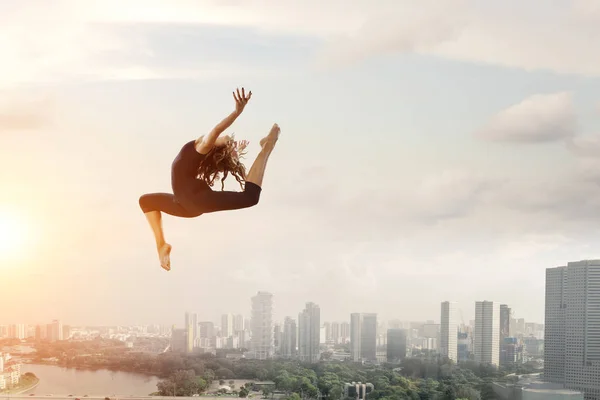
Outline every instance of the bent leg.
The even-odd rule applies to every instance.
[[[200,214],[189,211],[185,207],[175,200],[175,195],[168,193],[153,193],[142,195],[139,200],[139,204],[144,214],[155,211],[163,212],[170,215],[183,218],[191,218],[199,216]]]
[[[168,271],[170,270],[170,259],[171,245],[165,241],[162,223],[162,212],[175,216],[186,218],[190,218],[198,215],[187,211],[182,205],[175,201],[174,195],[166,193],[155,193],[151,194],[146,194],[140,197],[139,204],[153,232],[162,268]]]

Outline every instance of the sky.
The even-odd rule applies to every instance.
[[[600,52],[594,51],[600,32],[600,0],[489,1],[317,0],[102,0],[0,0],[0,242],[0,323],[35,323],[58,319],[70,324],[182,324],[185,311],[197,312],[200,319],[217,321],[223,312],[250,314],[250,298],[260,290],[274,293],[275,320],[297,315],[309,300],[320,305],[322,320],[348,321],[350,312],[377,312],[382,319],[440,320],[440,301],[457,301],[464,322],[474,318],[475,301],[488,300],[510,305],[516,317],[543,323],[545,269],[600,256]],[[235,107],[231,91],[242,86],[253,91],[252,100],[228,132],[250,141],[248,168],[259,149],[258,142],[275,122],[281,126],[281,137],[268,163],[260,204],[250,209],[202,215],[194,220],[164,217],[166,237],[173,246],[171,272],[160,269],[152,234],[137,202],[142,193],[170,191],[170,165],[184,143],[206,133]],[[232,178],[225,188],[238,190]]]

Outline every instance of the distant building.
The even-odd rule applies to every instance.
[[[600,260],[585,260],[576,262],[569,262],[567,266],[547,269],[546,274],[544,365],[544,377],[551,382],[564,384],[566,388],[583,392],[586,400],[600,400]]]
[[[258,292],[251,300],[251,328],[252,332],[251,343],[251,351],[254,358],[261,360],[270,359],[273,355],[274,340],[273,335],[273,294],[266,292]]]
[[[377,314],[373,313],[352,313],[351,318],[350,329],[351,357],[353,361],[377,361]]]
[[[174,327],[172,328],[171,345],[171,352],[186,352],[187,348],[187,333],[186,329],[177,329]]]
[[[234,316],[235,315],[227,313],[229,314],[223,314],[221,320],[221,336],[227,338],[233,336],[234,330]]]
[[[340,324],[337,322],[332,322],[330,326],[331,332],[331,340],[333,344],[339,344],[341,335],[340,328]]]
[[[500,365],[506,366],[509,365],[515,365],[523,363],[523,345],[519,339],[506,337],[500,347]]]
[[[8,336],[9,338],[18,339],[25,339],[26,337],[26,328],[25,324],[13,324],[8,327]]]
[[[399,363],[406,358],[407,344],[407,335],[406,330],[402,329],[387,329],[387,362],[392,363]]]
[[[456,363],[458,360],[458,347],[457,343],[458,337],[457,308],[456,303],[447,301],[441,303],[441,313],[440,336],[440,354],[444,357],[446,357]]]
[[[478,301],[476,304],[474,338],[474,351],[475,361],[482,364],[489,364],[499,366],[500,343],[499,339],[500,331],[500,327],[499,304],[491,301]]]
[[[64,340],[63,339],[63,328],[62,324],[60,320],[54,320],[51,324],[47,324],[46,335],[47,340],[51,342],[60,341]]]
[[[296,321],[289,317],[285,317],[282,337],[281,356],[288,359],[296,357],[297,353],[297,328]]]
[[[458,361],[467,361],[471,359],[472,349],[472,336],[467,332],[459,332],[458,335],[457,351],[457,355]]]
[[[300,361],[311,363],[315,363],[319,361],[320,357],[320,335],[321,331],[320,318],[320,308],[316,304],[309,302],[301,313],[299,313],[298,320],[298,354]]]

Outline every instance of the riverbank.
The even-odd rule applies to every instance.
[[[41,380],[34,375],[23,375],[18,385],[10,389],[7,389],[3,391],[0,391],[0,395],[4,395],[8,394],[15,395],[19,395],[33,389],[39,385],[40,381]]]

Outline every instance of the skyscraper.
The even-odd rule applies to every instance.
[[[243,315],[239,314],[238,314],[234,316],[234,333],[236,333],[244,330],[245,329],[244,324],[244,319]]]
[[[497,366],[499,365],[500,326],[499,304],[494,302],[486,301],[478,301],[476,304],[475,321],[474,338],[474,350],[475,361],[484,364],[491,364]]]
[[[342,322],[340,325],[340,336],[342,340],[342,341],[346,342],[350,337],[350,323],[346,322]]]
[[[223,314],[221,320],[221,336],[227,338],[233,336],[234,328],[234,318],[233,314]]]
[[[8,328],[8,337],[11,338],[21,339],[25,339],[26,335],[26,329],[24,324],[13,324],[15,325],[10,325]]]
[[[273,344],[274,340],[273,333],[273,294],[266,292],[258,292],[251,300],[251,329],[252,333],[251,344],[251,351],[256,359],[264,360],[272,357],[273,353]]]
[[[586,400],[600,400],[600,260],[584,260],[576,262],[569,262],[566,267],[550,268],[546,270],[545,338],[544,351],[544,378],[550,382],[563,383],[566,388],[584,392]]]
[[[331,329],[331,324],[330,322],[325,322],[323,325],[324,330],[325,328],[325,339],[324,343],[325,343],[332,340]]]
[[[363,360],[376,361],[377,333],[377,314],[373,313],[351,313],[350,332],[350,345],[351,357],[353,361],[359,361]]]
[[[280,354],[281,350],[282,340],[282,327],[279,323],[275,323],[274,326],[273,332],[274,336],[274,351],[276,354]]]
[[[456,303],[447,301],[441,303],[441,314],[440,351],[441,355],[448,358],[456,363],[458,360],[458,348],[457,339],[458,335],[457,312]]]
[[[387,362],[392,363],[398,363],[406,358],[407,342],[407,337],[405,329],[387,329]]]
[[[300,361],[312,363],[318,362],[320,357],[320,334],[321,330],[320,319],[320,308],[316,304],[309,302],[301,313],[299,313],[298,322],[298,353]]]
[[[192,313],[186,312],[185,315],[185,320],[184,327],[186,334],[186,341],[188,347],[194,347],[195,340],[198,336],[198,319],[196,313]]]
[[[331,338],[334,344],[339,344],[340,342],[340,324],[337,322],[332,322],[331,325]]]
[[[297,352],[297,328],[296,321],[290,317],[286,317],[284,321],[282,340],[281,353],[282,357],[287,358],[292,358],[296,356]]]
[[[500,342],[504,344],[504,339],[510,337],[510,330],[511,310],[508,305],[502,304],[500,306]]]

